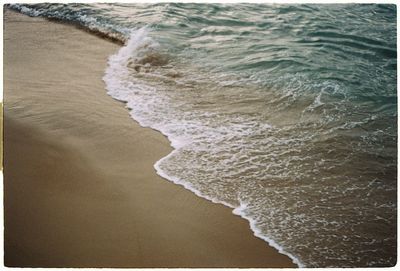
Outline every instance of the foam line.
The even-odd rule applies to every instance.
[[[129,61],[140,57],[143,53],[143,48],[153,48],[158,45],[152,39],[148,37],[149,28],[145,27],[131,31],[129,39],[125,46],[120,49],[115,55],[110,56],[108,63],[109,65],[106,70],[103,80],[105,81],[107,90],[109,95],[118,100],[128,102],[128,110],[131,102],[128,95],[123,90],[125,86],[119,82],[119,77],[123,74],[127,74],[126,66]],[[208,196],[193,187],[190,183],[176,177],[171,176],[161,169],[160,165],[163,161],[167,160],[183,148],[186,144],[169,133],[159,125],[154,125],[131,111],[129,115],[134,119],[143,127],[149,127],[160,132],[167,137],[174,150],[166,156],[155,163],[154,167],[158,175],[174,183],[182,186],[186,189],[192,192],[199,197],[204,198],[214,203],[222,204],[233,209],[232,213],[241,217],[249,221],[250,228],[253,232],[255,236],[265,241],[271,246],[278,250],[279,253],[286,255],[299,267],[305,267],[300,260],[291,254],[286,252],[281,246],[272,239],[266,236],[262,235],[261,231],[257,228],[255,222],[252,218],[245,215],[246,204],[242,203],[238,207],[228,203]]]

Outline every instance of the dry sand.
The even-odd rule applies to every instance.
[[[156,161],[170,152],[169,142],[158,132],[143,128],[130,118],[123,104],[107,96],[102,78],[106,65],[107,57],[118,50],[119,46],[71,26],[52,22],[39,18],[32,18],[6,10],[4,16],[4,125],[4,144],[5,266],[34,267],[289,267],[293,265],[289,258],[281,254],[253,235],[246,220],[232,214],[232,210],[224,206],[211,203],[176,185],[156,175],[153,165]]]

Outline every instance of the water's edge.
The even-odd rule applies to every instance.
[[[163,157],[154,164],[154,168],[157,174],[164,179],[178,185],[182,186],[193,193],[197,196],[216,204],[221,204],[232,209],[232,214],[239,216],[249,222],[249,227],[253,233],[254,236],[263,240],[271,247],[275,248],[279,253],[288,256],[294,264],[301,268],[305,267],[303,263],[298,258],[287,252],[277,243],[272,239],[267,236],[262,235],[261,231],[257,228],[254,220],[250,217],[245,215],[246,204],[242,203],[238,208],[226,202],[214,199],[203,194],[188,183],[176,178],[167,175],[159,166],[162,162],[162,161],[167,159],[179,150],[174,146],[173,141],[167,134],[165,134],[160,130],[154,127],[143,124],[138,116],[135,116],[128,106],[124,105],[126,109],[128,109],[133,120],[137,122],[142,128],[149,128],[160,133],[170,141],[170,146],[174,149],[167,156]],[[109,41],[119,45],[123,48],[127,41],[119,36],[110,35],[110,32],[103,32],[97,29],[88,28],[78,23],[55,18],[41,17],[52,23],[61,23],[75,27],[90,34]],[[30,17],[35,15],[19,9],[19,6],[3,6],[12,12],[16,12]],[[116,97],[106,88],[108,95],[117,101],[128,102],[128,101]],[[105,76],[101,79],[107,84]],[[108,57],[108,62],[113,55]]]
[[[192,192],[197,196],[231,208],[232,213],[248,221],[253,234],[290,259],[299,267],[330,267],[393,266],[396,262],[397,210],[397,94],[396,5],[292,5],[148,4],[43,4],[13,4],[4,6],[27,15],[73,25],[84,31],[118,44],[103,61],[107,63],[102,73],[106,94],[123,103],[130,117],[139,125],[159,132],[168,139],[171,149],[152,166],[159,176]]]
[[[235,207],[227,203],[222,201],[218,201],[203,194],[199,191],[193,188],[190,184],[173,177],[168,176],[165,172],[160,169],[159,164],[164,160],[173,155],[176,150],[175,148],[171,153],[166,156],[162,158],[153,165],[158,175],[165,179],[183,187],[188,190],[192,192],[197,196],[203,198],[216,204],[221,204],[232,209],[233,214],[241,217],[249,222],[249,226],[252,231],[254,236],[263,240],[270,246],[274,248],[281,254],[288,256],[292,261],[296,265],[301,268],[305,267],[298,259],[291,254],[286,252],[281,246],[272,239],[266,236],[262,235],[260,230],[256,226],[255,221],[250,217],[246,216],[243,211],[246,207],[246,205],[242,203],[239,207]],[[167,136],[160,131],[152,128],[154,130],[159,132],[168,138]]]
[[[157,174],[164,179],[173,183],[177,185],[181,186],[195,194],[197,196],[204,199],[216,204],[221,204],[232,209],[232,214],[239,216],[249,222],[249,227],[253,233],[254,236],[261,239],[266,242],[269,246],[274,248],[281,254],[288,256],[292,261],[295,264],[300,268],[304,268],[305,266],[300,260],[293,255],[287,252],[276,242],[272,239],[267,236],[262,235],[262,232],[257,228],[254,220],[250,217],[245,215],[246,204],[242,203],[238,208],[226,202],[217,200],[213,198],[207,196],[203,194],[188,183],[180,179],[176,178],[170,176],[161,169],[159,165],[165,160],[174,155],[174,153],[178,151],[178,149],[171,138],[160,130],[154,127],[145,124],[141,121],[139,116],[135,116],[129,107],[125,104],[125,108],[130,111],[130,115],[134,121],[136,121],[141,127],[145,128],[149,128],[155,131],[160,133],[167,138],[170,143],[171,148],[173,149],[167,156],[163,157],[154,164],[154,168]],[[107,88],[107,94],[117,101],[128,102],[127,100],[122,99],[118,97],[113,96],[112,90],[108,90]],[[106,74],[103,78],[103,81],[107,84]],[[110,58],[115,55],[111,55],[109,58],[110,63]],[[121,47],[121,49],[125,47]],[[107,67],[106,72],[107,73]]]
[[[162,162],[162,161],[167,159],[174,154],[178,150],[173,147],[172,142],[168,136],[161,131],[155,128],[148,126],[143,125],[137,117],[132,119],[137,122],[141,127],[145,128],[149,128],[160,133],[167,138],[170,143],[170,145],[174,150],[166,156],[157,161],[154,165],[154,168],[159,176],[177,185],[181,186],[195,194],[197,196],[205,199],[215,204],[221,204],[229,208],[233,209],[232,214],[239,216],[249,222],[249,227],[253,233],[254,236],[261,239],[266,242],[269,246],[274,248],[281,254],[288,256],[292,261],[295,264],[300,268],[305,268],[304,264],[297,258],[291,254],[287,252],[277,243],[272,239],[267,236],[262,235],[261,231],[257,228],[254,220],[250,217],[245,215],[246,205],[242,203],[239,207],[235,207],[225,202],[214,199],[202,194],[202,193],[191,186],[190,183],[187,183],[177,178],[172,177],[167,175],[159,166]],[[108,91],[107,94],[114,98]],[[129,108],[125,106],[128,110]]]

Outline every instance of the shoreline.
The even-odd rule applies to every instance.
[[[23,267],[295,267],[291,260],[253,235],[247,221],[233,214],[230,208],[210,202],[177,185],[158,176],[153,167],[154,163],[172,151],[168,141],[163,135],[149,128],[144,128],[131,119],[127,110],[122,104],[107,95],[102,78],[109,56],[119,50],[117,45],[72,26],[49,21],[42,18],[33,18],[5,9],[4,20],[4,157],[5,265]]]

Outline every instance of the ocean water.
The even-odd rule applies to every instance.
[[[163,3],[159,4],[43,4],[29,5],[15,4],[10,7],[31,16],[44,16],[78,24],[96,33],[100,33],[124,44],[118,52],[110,56],[104,77],[108,94],[118,100],[125,101],[130,115],[142,125],[158,130],[168,137],[175,150],[154,165],[157,173],[207,199],[233,208],[233,212],[248,220],[254,234],[290,257],[301,267],[337,267],[394,266],[397,256],[397,93],[396,5],[338,4],[326,5],[230,4],[213,4]]]

